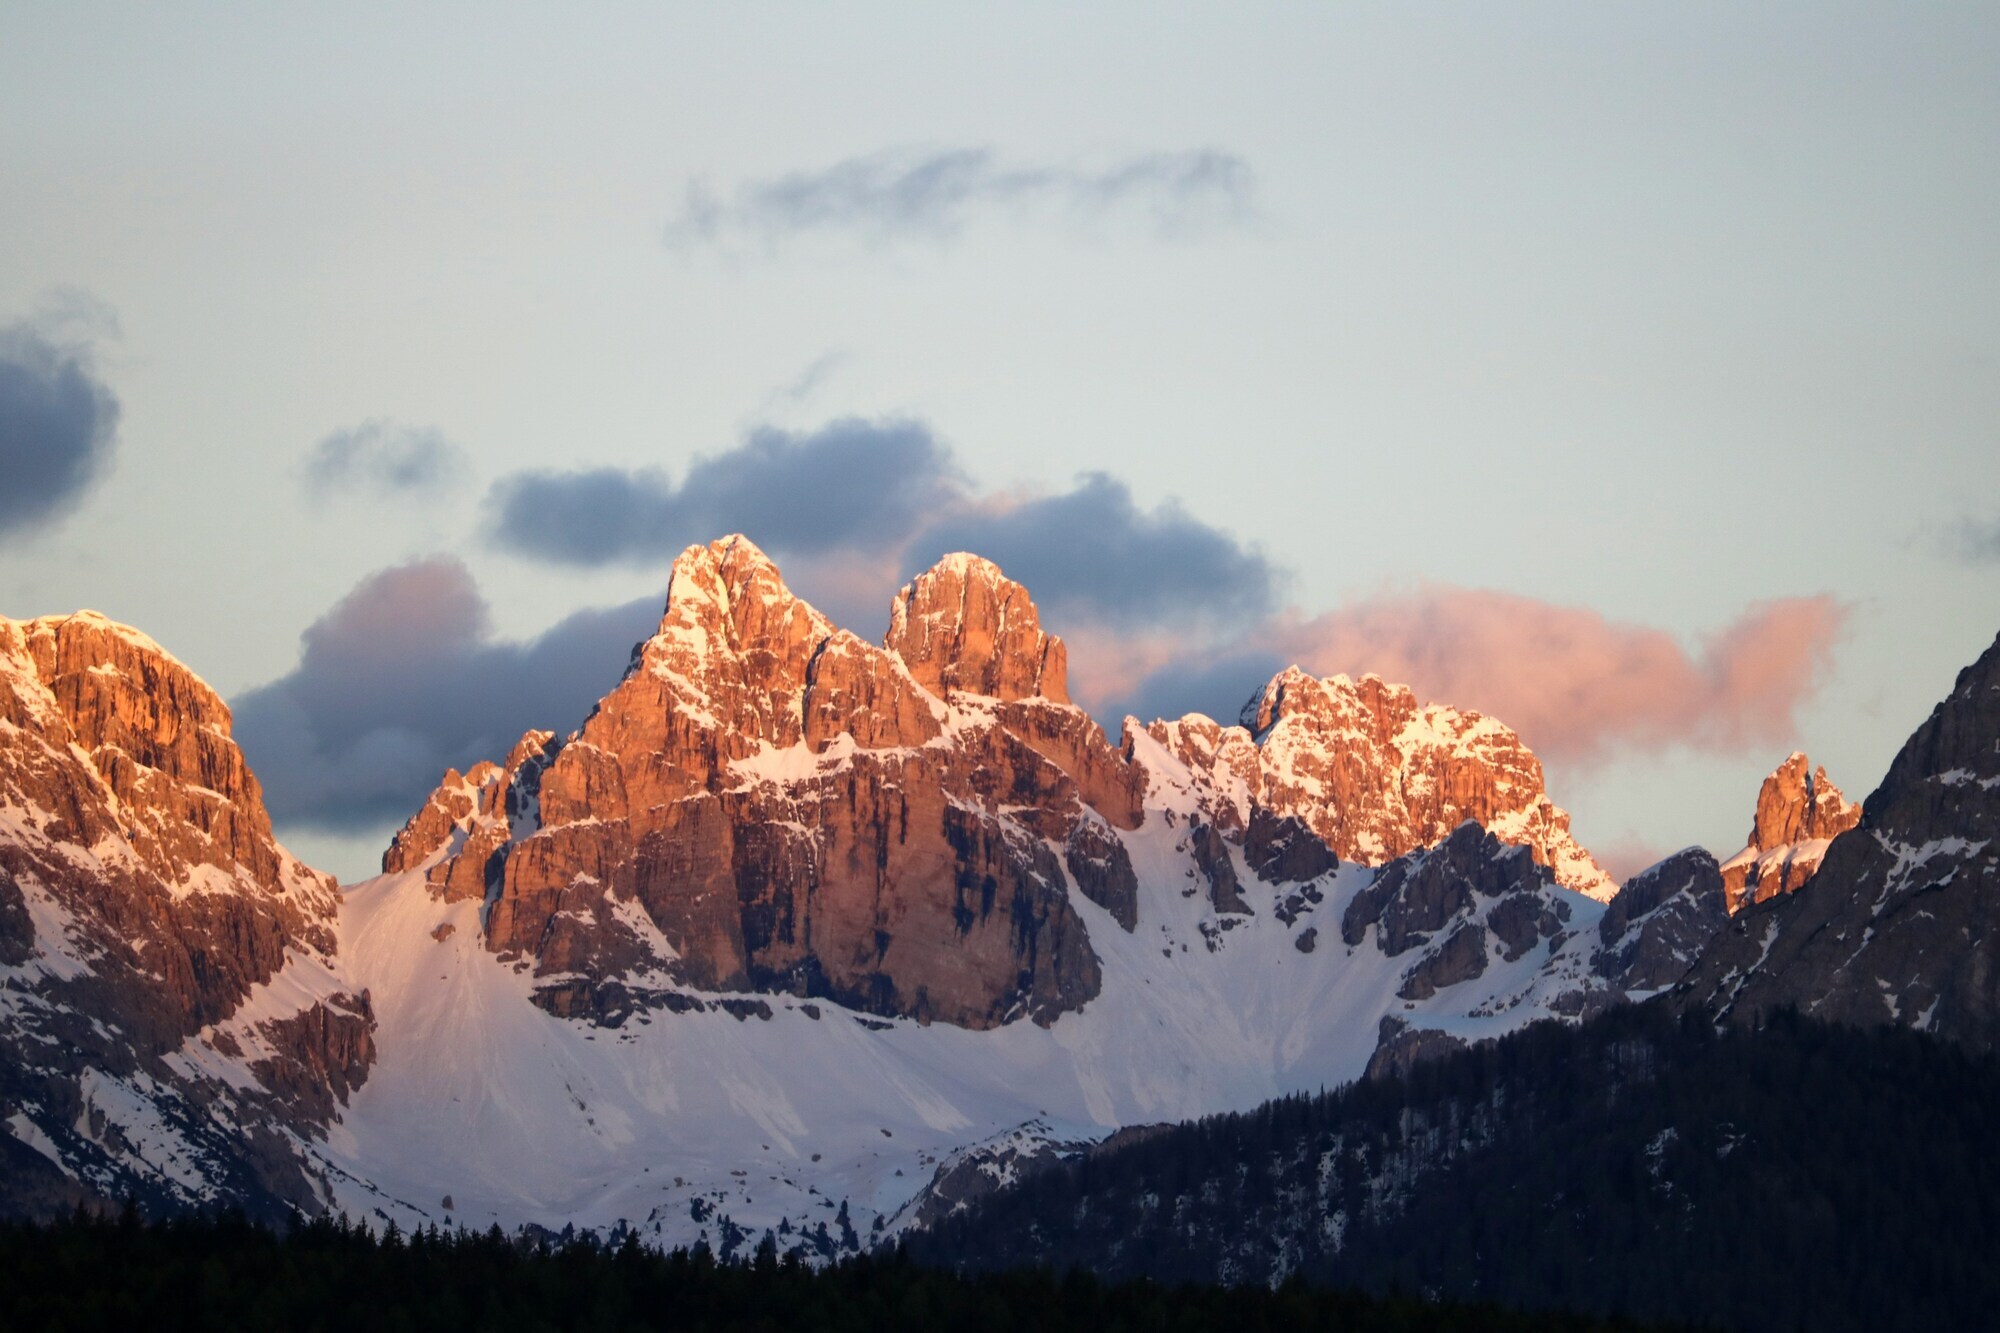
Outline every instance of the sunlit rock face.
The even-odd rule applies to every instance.
[[[1028,594],[987,561],[953,555],[899,592],[888,648],[836,629],[786,587],[774,564],[742,537],[691,548],[675,562],[662,625],[582,728],[562,745],[540,735],[524,741],[532,798],[516,763],[449,778],[391,847],[388,869],[423,864],[442,896],[484,886],[489,947],[534,967],[546,1008],[611,1021],[661,987],[779,991],[830,998],[867,1011],[983,1028],[1024,1016],[1045,1023],[1096,994],[1099,962],[1067,896],[1070,883],[1129,923],[1134,911],[1134,873],[1113,829],[1138,825],[1142,779],[1067,696],[1062,643],[1042,630]]]
[[[1222,829],[1240,830],[1250,865],[1269,879],[1309,879],[1333,860],[1376,866],[1438,842],[1461,823],[1473,820],[1509,844],[1523,846],[1565,886],[1603,902],[1617,887],[1569,832],[1569,816],[1546,795],[1541,765],[1513,731],[1495,719],[1439,704],[1419,704],[1410,688],[1369,676],[1317,679],[1294,666],[1278,674],[1244,707],[1240,727],[1222,728],[1201,715],[1153,724],[1148,733],[1186,762],[1210,774],[1212,821]]]
[[[788,590],[777,568],[745,537],[690,548],[675,563],[661,625],[583,726],[565,741],[533,732],[507,761],[449,775],[389,848],[385,870],[421,868],[440,898],[481,897],[487,945],[537,977],[539,1002],[554,1012],[612,1024],[675,991],[762,991],[828,998],[874,1013],[984,1028],[1024,1017],[1045,1023],[1088,1002],[1100,985],[1099,957],[1069,898],[1072,887],[1128,933],[1139,924],[1143,894],[1123,836],[1154,817],[1130,722],[1118,748],[1068,696],[1064,645],[1044,630],[1028,592],[978,556],[951,554],[897,592],[881,647],[838,629]],[[1377,865],[1432,844],[1469,819],[1528,852],[1562,884],[1601,898],[1613,889],[1544,792],[1540,765],[1509,729],[1480,715],[1429,704],[1375,678],[1317,680],[1294,669],[1276,677],[1233,728],[1196,715],[1145,729],[1196,776],[1199,827],[1185,849],[1219,913],[1247,913],[1232,848],[1266,881],[1310,881],[1344,862]]]
[[[1851,829],[1832,838],[1815,872],[1796,891],[1745,904],[1706,952],[1681,1000],[1725,1019],[1746,1022],[1786,1005],[1823,1019],[1860,1025],[1900,1023],[1987,1050],[2000,1046],[2000,851],[2000,640],[1960,674],[1952,692],[1906,742]],[[1826,808],[1814,774],[1815,806],[1806,809],[1794,796],[1771,804],[1773,837],[1811,835]],[[1803,772],[1803,760],[1796,757],[1779,774]],[[1767,831],[1765,804],[1760,801],[1759,835]]]
[[[366,1076],[373,1053],[368,999],[343,987],[334,955],[335,883],[292,858],[274,839],[260,790],[230,735],[230,712],[211,689],[144,635],[90,612],[23,622],[0,619],[0,970],[8,1000],[0,1012],[0,1117],[12,1130],[0,1209],[29,1212],[123,1192],[153,1203],[237,1202],[256,1209],[312,1202],[318,1188],[288,1137],[313,1135]]]
[[[1760,789],[1753,826],[1745,847],[1721,866],[1729,911],[1734,913],[1746,905],[1798,890],[1817,869],[1833,839],[1858,824],[1862,807],[1846,799],[1828,778],[1824,767],[1812,768],[1806,754],[1795,752],[1765,779]]]

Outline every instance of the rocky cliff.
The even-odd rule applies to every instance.
[[[1524,847],[1565,886],[1600,901],[1609,900],[1617,886],[1570,834],[1568,815],[1546,795],[1541,765],[1513,731],[1496,719],[1438,704],[1420,704],[1411,689],[1370,676],[1317,679],[1293,666],[1273,678],[1244,708],[1239,726],[1224,728],[1200,714],[1151,725],[1149,734],[1196,770],[1212,825],[1244,846],[1249,863],[1261,876],[1278,880],[1309,877],[1334,860],[1376,866],[1436,843],[1469,819],[1507,843]]]
[[[950,555],[899,591],[881,647],[838,629],[789,591],[774,564],[741,536],[689,549],[675,563],[661,626],[585,724],[566,741],[532,732],[505,762],[450,775],[390,846],[385,871],[421,868],[441,898],[481,897],[489,947],[532,970],[545,1008],[614,1025],[641,1006],[688,1003],[687,993],[782,992],[978,1029],[1025,1016],[1044,1023],[1089,1001],[1099,986],[1098,956],[1068,897],[1072,886],[1128,933],[1138,926],[1138,884],[1121,834],[1147,819],[1148,776],[1134,761],[1134,722],[1117,749],[1068,697],[1063,643],[1044,631],[1027,591],[975,555]],[[1192,716],[1147,733],[1196,769],[1204,806],[1188,847],[1220,912],[1242,911],[1233,846],[1264,879],[1306,881],[1344,862],[1374,865],[1433,844],[1470,819],[1552,868],[1559,882],[1601,898],[1612,889],[1545,794],[1540,766],[1510,730],[1489,718],[1430,704],[1376,678],[1318,681],[1294,669],[1275,678],[1234,729]]]
[[[1797,891],[1745,905],[1712,945],[1678,998],[1721,1017],[1745,1023],[1786,1005],[1816,1017],[1859,1025],[1901,1023],[1990,1051],[2000,1044],[2000,827],[2000,640],[1994,642],[1904,745],[1880,786],[1865,800],[1856,826],[1831,841],[1817,870]],[[1774,832],[1784,837],[1813,827],[1787,817]]]
[[[887,646],[874,646],[836,628],[788,590],[775,566],[744,537],[691,548],[675,562],[662,625],[581,729],[564,743],[532,733],[505,763],[451,776],[390,847],[385,870],[422,865],[441,896],[483,896],[489,946],[532,969],[545,1008],[612,1023],[671,992],[767,991],[828,998],[870,1012],[984,1027],[1024,1016],[1045,1023],[1096,994],[1098,959],[1068,897],[1071,884],[1130,926],[1134,874],[1113,829],[1139,822],[1139,778],[1067,697],[1062,643],[1042,631],[1029,596],[986,560],[951,556],[899,593]]]
[[[1744,848],[1720,866],[1729,910],[1732,914],[1746,905],[1798,890],[1819,866],[1832,840],[1860,822],[1861,807],[1851,802],[1828,780],[1824,767],[1812,768],[1806,754],[1795,752],[1766,778],[1760,789],[1752,828]]]
[[[316,1206],[323,1189],[295,1151],[294,1138],[320,1130],[367,1072],[373,1051],[368,997],[347,992],[334,968],[336,895],[332,880],[301,865],[274,840],[258,786],[232,739],[228,709],[203,682],[142,634],[89,612],[24,622],[0,619],[0,1051],[0,1155],[0,1210],[35,1213],[81,1201],[131,1197],[164,1205],[234,1201],[258,1210]]]

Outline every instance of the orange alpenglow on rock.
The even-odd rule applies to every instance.
[[[0,1060],[13,1072],[19,1117],[47,1149],[9,1167],[26,1171],[48,1162],[82,1163],[105,1198],[127,1189],[155,1201],[192,1205],[207,1198],[193,1181],[242,1169],[232,1158],[246,1142],[258,1145],[245,1180],[300,1207],[315,1206],[322,1188],[278,1141],[322,1129],[367,1075],[374,1056],[369,998],[345,991],[336,963],[337,888],[332,878],[302,865],[275,840],[258,784],[233,739],[229,709],[213,690],[144,634],[86,611],[23,622],[0,618],[0,960],[22,1002],[0,1026]],[[134,1170],[93,1106],[93,1097],[119,1104],[231,1104],[236,1111],[220,1139],[195,1128],[163,1129],[176,1171]],[[47,1184],[55,1199],[74,1189],[66,1167]]]
[[[1068,900],[1066,871],[1124,922],[1132,918],[1136,885],[1125,849],[1106,825],[1136,826],[1142,778],[1067,699],[1061,642],[1043,633],[1028,594],[987,561],[952,556],[901,590],[890,647],[877,647],[833,626],[786,587],[776,567],[745,537],[688,549],[675,563],[663,620],[624,678],[568,742],[533,737],[522,763],[448,779],[391,846],[385,868],[412,868],[446,850],[427,870],[441,895],[486,894],[488,947],[536,961],[539,1001],[554,1012],[608,1019],[630,1003],[630,986],[662,977],[707,990],[798,991],[876,1012],[983,1027],[1026,1016],[1045,1023],[1097,993],[1099,962]]]
[[[1155,817],[1130,728],[1117,748],[1067,693],[1065,646],[1043,629],[1029,592],[979,556],[950,554],[898,591],[882,646],[836,628],[787,588],[777,568],[744,536],[689,547],[675,562],[661,625],[583,726],[566,740],[531,732],[505,763],[450,774],[387,851],[385,870],[421,869],[439,897],[482,899],[486,946],[536,972],[536,1002],[555,1013],[614,1024],[675,988],[816,995],[869,1012],[985,1028],[1025,1017],[1046,1024],[1098,994],[1101,964],[1070,887],[1130,933],[1141,915],[1140,887],[1122,834]],[[1246,913],[1231,848],[1267,881],[1310,879],[1343,860],[1375,865],[1435,843],[1468,819],[1531,851],[1565,885],[1603,899],[1614,889],[1543,792],[1541,767],[1506,727],[1479,715],[1426,704],[1379,679],[1318,681],[1294,669],[1272,681],[1239,728],[1191,716],[1146,732],[1192,764],[1207,813],[1190,846],[1219,913]]]
[[[1858,825],[1862,807],[1848,800],[1828,778],[1824,767],[1812,768],[1806,755],[1795,751],[1765,779],[1760,789],[1753,826],[1746,847],[1721,865],[1728,909],[1733,914],[1746,905],[1796,891],[1817,871],[1833,838]]]

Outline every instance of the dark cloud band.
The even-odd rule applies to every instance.
[[[1103,473],[1087,474],[1068,492],[1027,499],[979,494],[960,471],[948,448],[919,422],[845,419],[806,434],[760,429],[736,449],[698,459],[678,486],[660,470],[531,471],[502,478],[488,495],[489,534],[498,545],[522,556],[558,564],[663,563],[688,544],[739,530],[780,558],[798,557],[800,591],[815,597],[816,575],[837,564],[842,578],[827,610],[872,615],[901,581],[951,550],[984,554],[1032,589],[1060,626],[1063,617],[1124,627],[1247,624],[1272,610],[1280,577],[1261,553],[1169,502],[1147,511],[1137,506],[1125,484]]]
[[[650,635],[659,621],[661,596],[573,614],[530,642],[512,643],[492,639],[487,605],[464,566],[452,558],[434,558],[384,570],[366,579],[304,632],[300,663],[290,674],[233,699],[235,734],[263,784],[273,817],[281,823],[331,833],[382,831],[415,810],[446,769],[501,755],[530,727],[571,730],[618,677],[634,643]]]
[[[745,532],[772,550],[812,555],[838,550],[897,550],[929,515],[960,500],[965,484],[947,449],[920,423],[849,418],[803,435],[769,428],[753,432],[739,448],[697,459],[679,486],[658,470],[528,471],[496,482],[488,497],[489,534],[504,548],[550,562],[585,566],[666,561],[689,543],[734,531]]]
[[[70,512],[107,469],[115,447],[120,408],[114,393],[95,375],[88,344],[67,344],[40,323],[24,322],[0,329],[0,478],[0,538],[38,528]]]

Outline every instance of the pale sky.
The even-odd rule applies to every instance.
[[[1648,851],[1741,845],[1761,776],[1801,747],[1857,800],[2000,625],[2000,16],[1994,5],[1055,6],[249,6],[0,3],[0,613],[19,618],[91,607],[144,628],[229,698],[290,844],[347,879],[363,875],[434,769],[531,725],[567,730],[615,679],[680,546],[741,526],[838,619],[878,634],[893,583],[942,544],[976,540],[1028,585],[1096,688],[1101,718],[1148,701],[1228,715],[1271,662],[1389,674],[1520,726],[1584,843],[1625,872]],[[435,693],[450,672],[473,672],[448,729]]]

